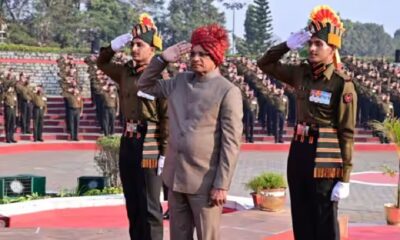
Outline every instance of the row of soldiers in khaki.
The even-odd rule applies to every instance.
[[[79,124],[80,118],[83,114],[84,100],[81,94],[79,85],[76,65],[75,60],[71,54],[66,56],[62,56],[57,60],[57,64],[60,70],[58,74],[60,78],[59,82],[61,90],[61,94],[64,98],[64,102],[66,111],[66,116],[65,120],[67,128],[67,132],[70,133],[70,140],[79,141],[78,133],[79,129]]]
[[[19,73],[19,80],[11,68],[8,71],[0,72],[0,84],[1,88],[0,97],[4,105],[4,117],[6,141],[7,143],[16,142],[14,135],[16,127],[17,115],[20,115],[21,131],[24,134],[32,133],[30,131],[31,111],[33,111],[33,133],[34,141],[43,141],[42,135],[43,127],[43,117],[47,110],[47,98],[44,93],[43,89],[41,85],[37,86],[30,85],[29,78],[23,73]]]
[[[288,116],[289,104],[288,99],[283,88],[278,88],[258,70],[256,65],[252,63],[246,58],[237,58],[235,59],[230,59],[225,67],[228,77],[242,90],[244,118],[243,118],[246,140],[246,142],[254,142],[253,134],[254,130],[254,123],[256,119],[260,122],[263,130],[266,130],[267,134],[275,136],[275,142],[283,142],[283,131],[286,120]]]
[[[354,57],[349,57],[344,59],[344,63],[345,63],[350,75],[354,76],[357,81],[355,81],[357,92],[359,96],[359,104],[357,116],[358,121],[357,122],[359,126],[368,127],[368,122],[375,120],[383,121],[386,117],[400,116],[400,92],[398,87],[400,79],[400,74],[396,72],[396,68],[392,65],[387,63],[383,60],[374,60],[371,62],[367,62],[360,60],[358,60]]]
[[[92,102],[96,105],[96,114],[97,120],[105,136],[114,134],[115,118],[119,116],[120,112],[120,108],[118,90],[116,84],[96,66],[97,57],[96,55],[92,55],[85,58],[85,62],[88,66],[88,70],[90,82]],[[113,62],[121,62],[125,60],[122,57],[121,53],[116,53],[117,57],[114,56],[117,60]]]

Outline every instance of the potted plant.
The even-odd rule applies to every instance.
[[[287,184],[284,176],[280,174],[268,172],[265,172],[261,174],[252,178],[246,183],[246,187],[252,191],[251,195],[253,196],[254,206],[262,210],[269,211],[278,211],[283,209],[285,204],[286,196],[286,192]]]
[[[399,167],[396,172],[400,172],[400,118],[386,118],[383,122],[375,121],[371,122],[371,126],[376,130],[380,132],[386,136],[392,143],[394,143],[399,160]],[[399,176],[397,187],[397,196],[396,203],[388,203],[384,204],[387,223],[390,225],[395,225],[400,226],[400,178]],[[396,170],[391,169],[386,167],[384,172],[385,172],[392,176],[395,176]]]
[[[119,158],[120,136],[103,136],[96,141],[96,143],[98,150],[94,158],[95,161],[103,176],[107,177],[109,181],[109,186],[114,187],[120,187],[121,185],[119,174],[119,169],[118,164]]]

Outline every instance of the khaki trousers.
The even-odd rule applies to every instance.
[[[193,240],[194,228],[196,228],[197,238],[199,240],[219,240],[220,238],[219,230],[222,211],[222,207],[213,206],[209,206],[209,195],[197,194],[189,194],[176,192],[169,190],[168,193],[168,198],[170,217],[170,240]]]

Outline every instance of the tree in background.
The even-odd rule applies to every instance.
[[[268,0],[254,0],[255,10],[257,18],[257,23],[258,29],[256,33],[256,46],[257,48],[255,52],[258,55],[262,53],[268,48],[272,46],[273,42],[273,35],[272,19],[271,12],[269,8],[269,4]]]
[[[57,0],[36,0],[34,3],[34,17],[31,28],[39,43],[39,45],[58,45],[62,48],[72,45],[75,39],[75,30],[79,28],[82,23],[82,15],[79,9],[79,1]]]
[[[114,38],[122,34],[130,31],[138,16],[137,12],[132,7],[129,3],[123,2],[116,0],[91,0],[84,15],[84,22],[86,23],[81,26],[83,37],[86,38],[90,30],[94,30],[99,31],[97,36],[101,39],[102,45],[107,44]]]
[[[244,25],[245,31],[245,36],[244,41],[238,40],[237,48],[239,52],[243,55],[249,55],[257,56],[261,54],[274,43],[273,38],[272,32],[273,30],[272,25],[272,21],[271,12],[269,9],[269,4],[267,0],[255,0],[254,3],[249,5],[246,12],[246,16]]]
[[[385,32],[383,26],[373,23],[367,23],[353,22],[349,20],[344,20],[344,26],[346,29],[343,39],[343,47],[340,52],[345,55],[348,54],[354,54],[357,56],[374,56],[378,57],[383,56],[393,56],[395,47],[394,46],[394,42],[392,38],[389,34]]]
[[[394,44],[396,49],[400,49],[400,29],[398,29],[394,34],[394,40],[393,38]]]
[[[189,41],[192,31],[199,26],[214,23],[225,24],[225,16],[223,12],[219,12],[217,8],[213,4],[214,0],[171,0],[168,7],[169,15],[170,16],[167,21],[167,25],[166,30],[163,35],[164,39],[164,42],[166,46],[185,40]]]

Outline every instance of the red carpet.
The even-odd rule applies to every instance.
[[[117,206],[99,207],[77,208],[53,210],[14,216],[10,217],[10,228],[30,228],[34,227],[49,228],[128,228],[128,222],[125,207],[124,205]],[[237,210],[225,208],[223,213],[229,213]],[[163,209],[167,208],[166,203],[163,203]],[[164,224],[168,224],[168,221],[164,221]]]
[[[65,142],[63,143],[50,143],[28,144],[22,144],[8,145],[0,147],[0,155],[4,155],[22,153],[36,152],[53,151],[86,151],[88,150],[93,151],[97,148],[95,142],[75,143]]]
[[[386,226],[366,226],[364,227],[349,227],[349,237],[346,239],[341,239],[344,240],[400,240],[400,227]],[[263,240],[294,240],[292,231],[288,231],[283,233],[265,238]]]
[[[241,150],[244,151],[276,151],[287,152],[289,151],[290,143],[288,142],[284,144],[280,144],[256,143],[253,144],[245,143],[241,145]],[[395,146],[390,144],[355,144],[354,148],[356,152],[357,151],[396,151]]]
[[[65,151],[69,150],[84,151],[91,151],[96,149],[95,141],[91,142],[77,143],[71,143],[66,141],[62,143],[43,143],[33,144],[35,143],[8,145],[4,145],[0,147],[0,155],[20,153],[34,152],[43,151]],[[288,152],[290,145],[288,144],[271,144],[265,143],[257,144],[252,144],[244,143],[241,147],[241,151],[265,151]],[[355,151],[395,151],[394,145],[382,144],[355,144]]]

